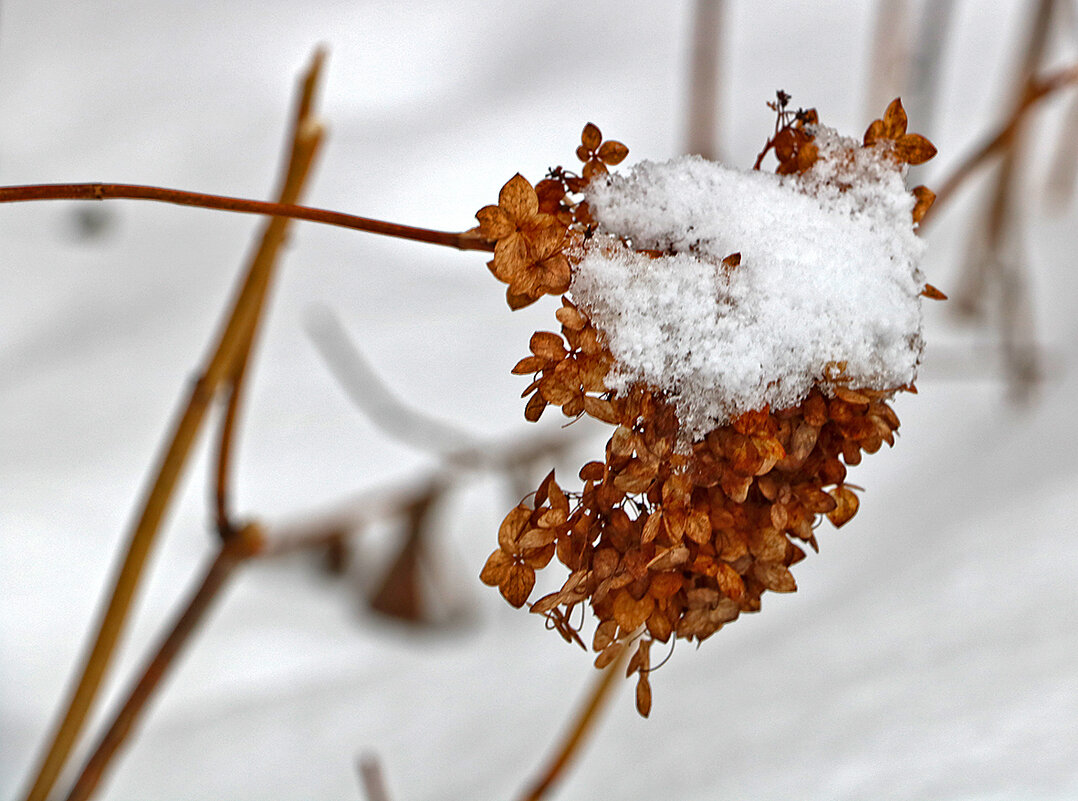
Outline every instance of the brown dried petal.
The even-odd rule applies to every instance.
[[[711,525],[710,518],[707,512],[699,509],[692,512],[688,517],[685,527],[685,536],[699,544],[707,543],[711,538]]]
[[[547,405],[547,401],[537,392],[530,399],[525,408],[524,417],[530,422],[535,422],[539,420]]]
[[[512,563],[511,557],[500,549],[493,552],[488,558],[480,574],[480,578],[483,583],[492,586],[497,586],[504,580]]]
[[[528,524],[532,511],[523,505],[518,505],[504,518],[499,528],[498,539],[500,548],[508,554],[518,553],[517,539]]]
[[[859,499],[853,491],[843,485],[831,490],[830,494],[836,503],[836,508],[827,514],[831,523],[837,528],[842,526],[854,517],[859,507]]]
[[[625,159],[629,151],[627,147],[619,141],[611,140],[603,143],[599,148],[596,155],[604,162],[609,165],[613,166],[618,164]]]
[[[637,439],[635,434],[626,426],[620,424],[615,430],[609,442],[610,451],[613,456],[622,457],[626,457],[631,456],[637,445]]]
[[[660,601],[672,597],[684,587],[685,580],[680,572],[672,571],[670,572],[661,572],[653,575],[650,582],[648,591],[656,600]]]
[[[604,620],[597,626],[594,637],[592,646],[593,650],[598,652],[606,649],[610,644],[614,642],[618,627],[616,621],[612,620]]]
[[[906,113],[901,102],[900,98],[896,98],[888,105],[883,118],[883,137],[889,139],[897,139],[903,135],[906,131],[908,122]]]
[[[548,362],[541,357],[535,356],[530,356],[522,359],[513,367],[511,373],[519,375],[532,374],[543,368]]]
[[[758,562],[754,565],[753,572],[757,579],[768,589],[775,592],[792,592],[796,590],[796,583],[791,572],[780,562]]]
[[[500,583],[499,587],[503,596],[514,607],[519,608],[523,606],[535,584],[535,571],[530,567],[523,564],[512,564],[509,568],[506,575]]]
[[[896,141],[895,150],[896,155],[903,161],[911,165],[919,165],[933,158],[938,151],[931,142],[919,134],[907,134],[902,136]]]
[[[596,658],[594,663],[596,668],[601,669],[606,667],[618,658],[626,646],[625,641],[614,641],[603,649]]]
[[[582,132],[581,141],[583,146],[589,151],[595,152],[599,148],[602,141],[602,137],[600,129],[594,124],[590,122],[585,125]]]
[[[538,214],[538,198],[535,191],[529,182],[518,173],[502,187],[499,196],[499,206],[513,219],[519,222]]]
[[[479,233],[488,240],[494,241],[508,236],[516,231],[516,226],[499,206],[489,205],[477,211],[476,217],[479,222]]]
[[[506,297],[509,308],[513,311],[526,307],[534,303],[538,300],[538,296],[526,293],[522,294],[514,293],[511,287],[507,289]]]
[[[924,288],[921,293],[921,295],[927,298],[935,300],[946,300],[948,299],[947,295],[934,286],[926,283]]]
[[[648,718],[652,704],[652,693],[649,681],[646,673],[641,673],[639,677],[636,689],[636,707],[639,714],[643,717]]]
[[[885,138],[885,128],[883,120],[877,119],[872,122],[864,134],[863,143],[864,147],[869,147],[881,140]]]
[[[655,478],[656,472],[656,466],[635,458],[614,480],[614,486],[621,491],[628,493],[637,493],[644,492],[651,484]]]
[[[584,481],[602,481],[605,474],[605,465],[601,462],[593,461],[584,465],[579,472],[579,478]]]
[[[526,241],[519,233],[514,232],[505,238],[499,239],[495,247],[494,258],[490,269],[498,279],[504,282],[513,282],[520,278],[520,274],[531,264],[531,260]]]
[[[588,323],[588,319],[585,314],[578,309],[570,305],[565,305],[568,301],[564,301],[562,307],[558,309],[555,315],[558,320],[567,328],[574,331],[579,331]]]
[[[641,639],[636,650],[630,659],[626,668],[626,678],[636,671],[647,672],[650,668],[650,648],[653,641],[646,639]]]
[[[540,267],[542,274],[541,285],[543,290],[546,294],[559,295],[568,291],[572,276],[570,262],[563,252],[547,258],[541,262]]]
[[[558,379],[557,376],[552,375],[543,379],[540,383],[540,391],[545,400],[552,404],[559,406],[566,404],[573,399],[579,394],[579,389],[573,387]]]
[[[517,546],[521,551],[539,548],[543,548],[549,544],[554,542],[557,533],[555,528],[551,527],[531,528],[519,537],[517,542]]]
[[[922,185],[914,188],[912,192],[916,200],[912,213],[912,219],[914,223],[919,223],[931,207],[935,200],[936,196],[933,191]]]
[[[688,561],[690,554],[688,547],[684,545],[677,545],[658,554],[647,564],[648,569],[656,572],[669,570],[684,564]]]
[[[641,538],[642,544],[646,544],[654,540],[660,532],[661,514],[658,510],[651,512],[648,516],[643,528]]]
[[[627,591],[623,589],[614,597],[613,610],[613,615],[623,632],[630,633],[642,626],[649,616],[654,608],[654,599],[650,595],[646,595],[638,601]]]
[[[611,424],[616,424],[618,421],[618,416],[612,403],[608,400],[587,396],[584,399],[584,410],[588,415],[601,421]]]
[[[590,181],[594,176],[598,175],[607,174],[608,171],[605,165],[597,159],[592,159],[586,162],[582,170],[582,174],[584,178]]]
[[[535,332],[530,339],[530,349],[535,355],[552,362],[563,360],[567,353],[561,336],[551,332]]]
[[[554,542],[544,547],[527,551],[524,556],[524,564],[531,569],[536,570],[546,567],[554,556],[556,548]]]

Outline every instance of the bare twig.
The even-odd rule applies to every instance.
[[[336,315],[327,308],[322,308],[309,317],[308,327],[312,340],[336,379],[354,403],[383,431],[401,441],[425,451],[437,453],[452,461],[457,461],[462,454],[482,451],[480,439],[446,422],[434,418],[409,406],[394,395],[350,338]]]
[[[718,131],[720,82],[719,78],[723,12],[724,0],[696,0],[692,21],[692,58],[689,85],[687,131],[687,153],[700,155],[711,160],[718,160]]]
[[[67,797],[67,801],[84,801],[91,797],[112,761],[140,719],[149,701],[208,611],[224,585],[240,562],[257,551],[259,538],[254,528],[240,532],[221,546],[199,585],[129,692],[119,710],[108,726]]]
[[[93,643],[83,662],[75,688],[68,701],[65,711],[52,736],[26,797],[28,801],[45,801],[77,741],[106,674],[123,630],[149,554],[210,403],[225,380],[235,372],[237,362],[242,359],[265,297],[265,290],[270,264],[256,261],[248,272],[227,316],[217,343],[201,375],[194,383],[179,419],[171,433],[164,454],[154,471],[150,487],[129,537],[126,550],[113,582],[109,599],[100,617]]]
[[[560,779],[568,765],[577,755],[592,727],[596,724],[598,716],[601,711],[622,671],[631,649],[624,649],[621,655],[603,670],[595,679],[558,747],[543,770],[520,797],[522,801],[539,801]]]
[[[1078,79],[1078,65],[1052,74],[1045,78],[1037,78],[1037,71],[1046,50],[1056,0],[1040,0],[1031,10],[1031,21],[1028,36],[1015,81],[1011,114],[1008,123],[994,140],[987,143],[976,156],[986,158],[997,150],[1001,153],[1001,162],[989,192],[983,226],[972,234],[970,253],[959,290],[955,294],[957,309],[976,314],[984,308],[987,287],[993,283],[999,291],[1001,334],[1012,394],[1017,399],[1028,399],[1040,370],[1034,346],[1033,317],[1024,259],[1021,252],[1018,208],[1019,180],[1027,148],[1026,115],[1036,101]],[[963,175],[960,171],[954,180],[943,185],[945,200]],[[966,164],[984,163],[973,160]]]
[[[1052,203],[1059,207],[1065,207],[1070,201],[1078,184],[1078,135],[1074,132],[1078,131],[1078,93],[1071,100],[1059,139],[1047,182],[1047,193]]]
[[[265,222],[262,237],[244,274],[260,275],[259,295],[255,302],[258,311],[244,337],[243,347],[228,381],[228,403],[220,428],[214,498],[218,533],[224,538],[233,533],[234,523],[229,508],[229,486],[237,420],[250,358],[278,256],[290,223],[290,218],[274,217]],[[324,50],[317,49],[307,73],[302,77],[290,139],[290,148],[278,196],[278,203],[293,203],[298,199],[323,137],[324,127],[313,117],[313,108],[318,82],[325,59]]]
[[[1031,82],[1030,89],[1002,126],[964,159],[951,172],[949,176],[940,182],[935,201],[922,221],[922,225],[937,216],[938,210],[952,198],[962,185],[991,159],[1010,147],[1022,123],[1038,102],[1065,88],[1078,84],[1078,63],[1055,71]]]
[[[446,232],[404,225],[317,208],[216,195],[151,186],[107,183],[82,183],[78,184],[49,184],[0,187],[0,203],[45,200],[81,200],[138,199],[233,212],[294,218],[397,238],[429,243],[464,250],[493,251],[494,245],[474,231]]]

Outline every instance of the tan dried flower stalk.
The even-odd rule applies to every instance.
[[[678,447],[679,423],[675,409],[658,388],[639,382],[617,395],[603,382],[615,360],[588,314],[563,295],[569,287],[573,266],[594,242],[588,204],[578,199],[591,178],[624,159],[627,149],[619,142],[603,142],[598,127],[588,123],[576,154],[586,164],[580,177],[558,167],[534,188],[518,173],[502,189],[498,204],[478,211],[479,233],[496,244],[491,273],[508,284],[508,303],[515,310],[546,294],[561,295],[560,333],[540,331],[531,336],[530,353],[512,371],[535,377],[526,390],[525,418],[535,422],[549,404],[573,418],[585,414],[614,426],[603,460],[589,462],[579,471],[582,489],[568,492],[549,473],[534,493],[509,512],[498,531],[498,544],[479,576],[518,608],[529,602],[536,574],[556,557],[570,572],[561,589],[529,605],[568,641],[584,644],[570,620],[577,605],[589,605],[598,622],[592,641],[596,667],[604,668],[635,642],[627,674],[638,673],[637,708],[646,717],[651,706],[650,644],[676,638],[703,641],[744,612],[759,611],[764,591],[793,592],[797,586],[789,568],[805,557],[804,544],[818,549],[814,530],[824,515],[838,528],[858,512],[858,497],[845,481],[848,468],[893,439],[900,422],[887,401],[901,388],[878,390],[849,387],[842,363],[831,363],[807,398],[789,408],[752,410],[714,429],[685,449]],[[756,163],[773,149],[780,174],[806,173],[819,157],[809,125],[817,123],[816,111],[787,112],[788,95],[779,94],[776,128]],[[864,135],[863,146],[883,149],[895,165],[922,163],[936,153],[928,139],[906,132],[906,115],[897,99]],[[912,222],[919,221],[933,201],[932,191],[918,186]],[[733,253],[723,264],[736,269],[740,257]],[[939,298],[943,294],[926,284],[924,295]]]

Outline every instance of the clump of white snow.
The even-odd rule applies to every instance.
[[[676,406],[684,439],[691,442],[738,414],[768,405],[775,410],[797,403],[840,362],[846,364],[842,378],[852,388],[893,389],[913,382],[922,347],[919,261],[923,248],[910,219],[914,200],[905,187],[904,175],[876,149],[864,149],[821,126],[813,127],[821,159],[805,175],[784,177],[757,171],[739,171],[691,155],[662,163],[642,162],[627,173],[593,181],[586,194],[598,230],[575,264],[571,292],[604,334],[617,363],[606,382],[615,391],[641,380],[662,389]],[[742,256],[737,267],[723,266],[722,259],[737,252]],[[633,249],[659,250],[669,254],[655,258]]]

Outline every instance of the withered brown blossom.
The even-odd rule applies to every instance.
[[[846,482],[847,468],[893,441],[900,422],[888,403],[896,392],[914,387],[867,388],[850,386],[843,361],[828,364],[807,396],[785,409],[760,408],[734,417],[683,447],[676,408],[659,388],[640,381],[615,394],[604,381],[615,362],[600,330],[581,307],[564,295],[556,314],[561,332],[541,331],[532,335],[529,354],[512,371],[534,377],[526,390],[525,418],[535,422],[549,405],[571,418],[587,415],[614,426],[602,459],[582,466],[580,490],[567,490],[549,473],[534,493],[508,513],[498,532],[498,544],[480,575],[517,608],[529,603],[537,572],[556,558],[570,572],[560,589],[530,603],[567,641],[584,644],[571,620],[578,605],[589,606],[598,623],[591,642],[597,668],[606,666],[627,648],[635,648],[626,674],[638,673],[637,708],[646,717],[651,707],[650,648],[654,641],[705,640],[744,612],[759,611],[764,591],[792,592],[797,588],[790,567],[805,557],[804,545],[817,550],[816,528],[825,516],[836,528],[845,525],[858,512],[859,498]],[[585,164],[581,177],[557,168],[535,189],[518,174],[503,187],[498,204],[479,211],[480,232],[497,245],[490,270],[509,285],[509,304],[516,308],[544,295],[566,293],[574,265],[592,244],[592,219],[580,196],[590,180],[624,159],[627,149],[618,142],[603,142],[598,127],[588,123],[576,154]],[[760,157],[774,149],[780,174],[805,173],[822,157],[814,142],[815,111],[790,113],[780,93],[776,129]],[[924,137],[906,133],[906,116],[898,99],[867,130],[861,148],[885,148],[895,169],[929,159],[936,151]],[[912,225],[931,205],[931,191],[917,187]],[[737,270],[741,255],[734,253],[723,261],[724,269]],[[923,293],[932,298],[943,293],[926,284]]]

